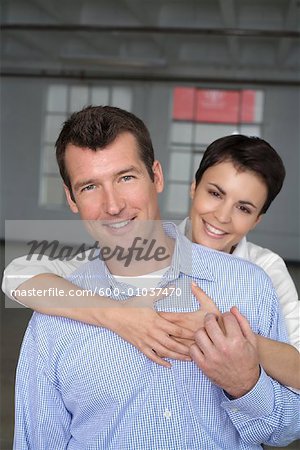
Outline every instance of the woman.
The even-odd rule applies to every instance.
[[[232,135],[214,141],[207,149],[195,176],[195,180],[191,187],[192,205],[189,218],[184,220],[180,226],[182,230],[191,240],[216,250],[223,251],[248,260],[262,267],[271,279],[278,295],[289,334],[290,342],[299,349],[300,345],[299,320],[299,304],[297,292],[283,260],[275,253],[247,241],[245,235],[259,223],[273,200],[280,191],[285,177],[285,172],[283,164],[279,156],[271,146],[263,140],[258,138],[239,135]],[[299,354],[287,348],[282,350],[271,344],[267,352],[268,343],[265,341],[266,347],[262,361],[262,365],[268,366],[269,372],[274,378],[278,378],[278,372],[274,373],[271,368],[277,364],[282,367],[282,374],[281,381],[293,386],[299,388]],[[178,316],[177,324],[183,324],[182,317]],[[277,352],[280,356],[281,362],[276,362]],[[284,378],[289,369],[291,377]],[[163,318],[170,318],[169,314],[163,314]]]
[[[184,231],[194,242],[247,259],[261,266],[271,278],[280,300],[292,344],[297,346],[295,336],[299,336],[299,326],[297,322],[297,309],[299,304],[295,287],[281,258],[272,252],[247,242],[245,237],[248,232],[256,226],[282,187],[285,171],[281,159],[272,147],[262,139],[237,135],[232,135],[217,140],[210,145],[204,155],[191,188],[192,204],[190,219],[186,219],[182,225]],[[202,325],[205,312],[210,311],[218,313],[212,301],[198,288],[194,286],[193,291],[201,303],[202,309],[195,313],[157,313],[151,308],[138,308],[139,298],[130,299],[123,304],[107,298],[95,296],[89,306],[81,309],[79,297],[78,308],[74,307],[74,297],[44,298],[41,305],[38,297],[19,298],[23,304],[43,313],[62,316],[109,328],[134,345],[153,361],[166,366],[171,365],[162,357],[187,359],[188,349],[183,340],[179,342],[172,338],[188,338],[188,330],[196,331]],[[299,353],[291,346],[258,336],[257,339],[261,363],[267,373],[282,383],[300,389],[297,371],[299,364]],[[22,284],[22,289],[38,288],[47,289],[54,286],[67,292],[74,286],[56,275],[67,276],[78,267],[78,263],[55,261],[51,262],[42,260],[28,266],[25,261],[27,274],[38,275]],[[6,275],[20,273],[24,270],[24,258],[19,258],[7,268]],[[4,289],[8,296],[12,287],[4,284]],[[149,307],[153,302],[153,296],[149,299]],[[240,321],[245,320],[235,312]]]

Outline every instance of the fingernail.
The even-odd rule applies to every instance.
[[[216,318],[216,315],[213,313],[208,313],[205,315],[205,319]]]
[[[199,286],[193,281],[192,282],[192,286],[197,287]]]

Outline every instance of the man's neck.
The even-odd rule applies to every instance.
[[[119,246],[116,247],[112,253],[111,257],[105,261],[109,270],[113,275],[128,276],[140,276],[163,269],[170,266],[175,246],[175,240],[166,235],[162,228],[160,233],[157,232],[146,239],[142,238],[135,238],[130,245],[126,249]]]

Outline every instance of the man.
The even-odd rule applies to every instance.
[[[174,361],[171,369],[154,364],[135,348],[107,329],[94,327],[63,318],[34,314],[25,336],[18,367],[16,383],[16,415],[15,448],[54,449],[138,449],[143,450],[256,449],[263,443],[285,445],[299,435],[299,396],[268,377],[259,366],[257,351],[250,331],[239,323],[234,314],[224,313],[222,326],[214,315],[208,315],[197,337],[198,346],[194,344],[191,354],[201,369],[192,361]],[[163,190],[163,174],[159,162],[154,160],[150,137],[143,123],[130,113],[113,107],[90,107],[73,115],[64,125],[56,144],[58,162],[70,208],[92,227],[103,247],[108,239],[119,244],[125,241],[128,252],[133,238],[142,232],[145,242],[155,235],[155,249],[164,248],[166,257],[151,262],[150,266],[136,264],[137,258],[128,268],[122,258],[99,258],[83,266],[69,276],[69,280],[87,290],[102,287],[111,289],[118,301],[124,300],[137,285],[136,280],[148,272],[155,273],[158,287],[175,286],[173,294],[159,303],[158,309],[172,311],[194,311],[198,306],[190,291],[191,281],[200,286],[213,298],[221,311],[225,311],[235,304],[248,319],[253,330],[269,337],[287,340],[278,308],[277,298],[269,280],[259,268],[238,259],[192,244],[171,225],[152,224],[160,219],[157,195]],[[214,360],[216,351],[221,358],[217,365]]]

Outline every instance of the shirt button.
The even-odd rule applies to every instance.
[[[234,413],[238,412],[238,408],[234,407],[229,410]]]
[[[171,411],[167,409],[165,409],[164,414],[163,414],[165,418],[170,419],[172,415]]]

